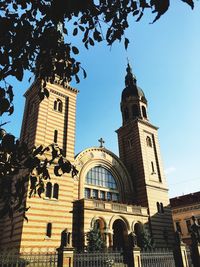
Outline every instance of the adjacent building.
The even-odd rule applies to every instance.
[[[132,72],[130,65],[128,63],[125,81],[125,87],[122,92],[121,102],[122,124],[117,131],[119,150],[119,157],[104,147],[102,138],[99,147],[89,147],[75,156],[74,152],[75,138],[76,106],[76,99],[78,91],[67,84],[63,86],[58,82],[54,84],[48,83],[49,97],[41,101],[37,95],[39,83],[35,81],[25,94],[26,101],[21,133],[21,141],[25,141],[30,147],[42,144],[46,146],[52,143],[56,143],[63,149],[63,153],[71,163],[75,165],[79,172],[77,177],[73,179],[70,174],[65,174],[61,177],[57,176],[50,170],[51,180],[46,181],[46,189],[41,199],[37,196],[26,199],[27,205],[31,207],[27,213],[28,224],[20,214],[14,216],[14,223],[13,234],[11,239],[11,226],[8,219],[1,220],[2,229],[0,241],[0,247],[14,247],[20,250],[25,248],[42,249],[47,247],[54,249],[60,246],[62,232],[67,231],[70,235],[68,242],[75,248],[84,248],[88,231],[97,223],[108,247],[119,248],[124,248],[129,245],[129,237],[133,234],[140,235],[144,228],[150,232],[154,241],[155,247],[172,247],[174,241],[172,217],[169,203],[168,190],[163,169],[158,138],[158,128],[149,121],[147,100],[143,91],[138,87],[136,78]]]
[[[191,245],[192,240],[191,239],[191,225],[193,224],[192,217],[193,216],[195,217],[198,224],[200,225],[200,192],[194,192],[196,193],[192,193],[176,197],[170,199],[170,204],[171,204],[174,227],[175,231],[180,231],[183,242],[189,245]]]

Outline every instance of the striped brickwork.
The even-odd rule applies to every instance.
[[[1,236],[1,247],[13,247],[22,249],[27,248],[55,248],[59,247],[61,239],[61,232],[67,228],[69,232],[72,232],[72,208],[74,181],[69,173],[59,177],[55,176],[53,166],[50,170],[50,174],[52,186],[52,192],[54,184],[59,184],[59,194],[58,199],[52,198],[46,198],[44,193],[41,198],[37,196],[30,198],[27,195],[26,200],[27,207],[31,206],[27,214],[28,224],[20,214],[15,214],[13,226],[14,225],[12,238],[10,238],[11,230],[11,225],[9,219],[4,220],[3,232]],[[26,102],[21,133],[21,140],[27,142],[29,147],[42,145],[47,146],[54,142],[54,131],[58,130],[57,144],[66,151],[66,156],[73,164],[74,156],[75,128],[76,100],[77,90],[68,86],[65,88],[57,84],[47,84],[50,95],[42,101],[39,100],[38,93],[38,85],[36,82],[25,94]],[[58,99],[63,103],[62,112],[54,110],[54,101]],[[46,236],[47,226],[48,222],[52,224],[52,233],[51,238]],[[27,191],[29,187],[27,184]]]
[[[150,218],[150,227],[157,247],[173,246],[173,229],[171,213],[169,206],[169,202],[168,191],[161,158],[158,138],[157,129],[147,121],[140,119],[135,119],[118,130],[119,149],[120,157],[131,174],[133,184],[135,191],[134,201],[138,204],[148,207]],[[157,202],[163,204],[164,212],[158,212]],[[147,137],[151,139],[151,146],[147,146]],[[164,238],[165,235],[166,241]]]

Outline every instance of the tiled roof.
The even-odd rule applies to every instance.
[[[200,203],[200,191],[198,192],[192,193],[176,197],[170,199],[170,203],[172,208],[180,207],[182,206],[186,206],[194,204]]]

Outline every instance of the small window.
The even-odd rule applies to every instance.
[[[116,202],[118,202],[118,194],[117,193],[113,193],[112,196],[112,200]]]
[[[57,111],[61,112],[62,114],[63,105],[62,101],[59,99],[58,99],[54,101],[54,110]]]
[[[58,131],[56,129],[54,132],[54,143],[57,143],[58,133]]]
[[[190,220],[186,220],[186,224],[188,232],[189,234],[191,231],[191,221]]]
[[[156,203],[157,207],[157,212],[160,213],[160,206],[159,202]]]
[[[142,113],[144,118],[147,118],[147,115],[145,106],[142,106]]]
[[[111,192],[107,192],[107,199],[108,201],[112,200],[112,196]]]
[[[50,238],[51,238],[52,232],[52,223],[47,223],[46,232],[46,236]]]
[[[92,193],[92,197],[96,199],[98,199],[98,190],[94,189],[93,189]]]
[[[146,142],[146,143],[148,147],[152,147],[152,142],[150,137],[148,136],[147,135]]]
[[[156,203],[157,207],[157,212],[160,213],[164,213],[164,210],[163,203],[156,202],[158,203]]]
[[[49,181],[46,186],[46,197],[51,198],[52,194],[52,185]]]
[[[101,200],[105,200],[105,192],[104,191],[100,191],[100,198]]]
[[[181,227],[180,222],[176,222],[175,225],[176,223],[176,230],[181,233],[182,233],[182,231]]]
[[[128,142],[129,148],[132,148],[134,143],[134,141],[131,137],[131,139],[128,139]]]
[[[85,188],[85,198],[87,198],[87,199],[91,197],[91,190],[89,188]]]
[[[61,112],[62,112],[62,101],[58,101],[58,111]]]
[[[164,210],[163,203],[160,203],[160,209],[161,213],[164,213]]]
[[[154,163],[151,161],[152,174],[155,174]]]
[[[59,186],[56,182],[56,184],[54,184],[53,191],[53,198],[58,199],[59,191]]]
[[[57,100],[55,100],[54,103],[54,110],[57,110]]]

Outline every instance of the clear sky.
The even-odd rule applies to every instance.
[[[81,91],[78,96],[77,107],[76,148],[76,153],[90,146],[98,146],[98,139],[103,136],[106,148],[118,154],[117,136],[115,130],[120,127],[122,122],[120,108],[121,93],[124,87],[124,79],[126,71],[127,57],[128,56],[139,85],[143,90],[148,100],[148,111],[150,120],[154,125],[159,126],[159,135],[162,157],[169,187],[170,197],[198,191],[200,190],[200,175],[198,171],[200,163],[200,140],[199,136],[200,128],[200,107],[199,103],[200,97],[200,29],[199,24],[200,4],[196,3],[196,8],[192,11],[189,6],[177,0],[173,0],[169,10],[157,23],[149,24],[155,16],[148,14],[137,24],[131,17],[132,22],[126,34],[130,41],[128,52],[124,50],[123,42],[114,44],[111,49],[104,43],[98,44],[88,51],[81,45],[79,58],[88,75],[87,80],[82,79],[80,84],[71,84]],[[12,122],[6,126],[7,131],[19,136],[23,112],[24,103],[23,94],[29,85],[28,81],[29,75],[27,72],[22,83],[14,81],[15,89],[15,114],[9,118],[2,117],[2,122],[10,120]],[[80,45],[78,38],[75,42]]]

